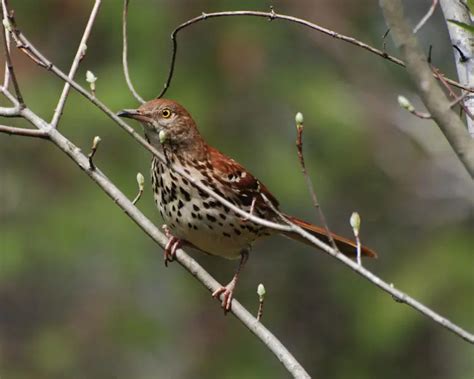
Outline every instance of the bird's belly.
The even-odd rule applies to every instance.
[[[189,197],[171,196],[160,188],[155,196],[157,206],[167,226],[175,237],[185,240],[204,252],[229,259],[238,259],[242,251],[248,249],[258,236],[258,230],[249,222],[245,222],[231,211],[226,212],[223,206],[209,198],[203,199],[191,190]]]
[[[242,251],[249,248],[252,243],[256,238],[256,235],[247,231],[243,225],[238,225],[239,220],[235,222],[217,221],[218,212],[208,210],[203,214],[199,213],[201,219],[198,218],[197,214],[192,208],[192,201],[182,207],[180,211],[180,217],[171,211],[171,217],[165,206],[163,214],[165,222],[174,236],[187,241],[199,249],[207,253],[231,259],[239,258]],[[214,221],[209,221],[208,216]]]

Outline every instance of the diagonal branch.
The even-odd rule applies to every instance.
[[[425,56],[419,47],[415,36],[410,29],[404,18],[402,3],[400,0],[380,0],[380,4],[383,10],[385,19],[393,37],[396,45],[400,48],[401,52],[405,59],[407,70],[421,97],[427,109],[443,133],[461,162],[465,167],[469,174],[474,178],[474,139],[471,139],[462,121],[450,107],[450,103],[434,79],[433,74]]]
[[[124,4],[122,22],[123,47],[122,56],[122,62],[125,79],[128,87],[130,91],[137,101],[141,103],[141,104],[145,103],[144,99],[141,97],[135,89],[130,77],[128,65],[128,54],[127,31],[127,24],[128,10],[129,0],[124,0]]]
[[[95,0],[95,2],[90,15],[87,23],[76,54],[71,66],[68,77],[71,79],[73,79],[76,73],[80,63],[86,53],[87,46],[87,42],[89,37],[101,4],[101,0]],[[54,128],[56,128],[63,112],[64,108],[69,92],[70,88],[70,84],[66,82],[52,118],[51,125]]]
[[[432,3],[426,14],[425,14],[413,30],[413,32],[414,34],[418,32],[424,25],[429,19],[433,14],[438,4],[439,0],[432,0]]]

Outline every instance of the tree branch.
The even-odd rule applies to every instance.
[[[2,31],[2,38],[4,47],[5,57],[5,72],[4,87],[7,88],[11,77],[11,79],[15,92],[18,103],[20,108],[23,108],[25,105],[19,86],[14,70],[11,58],[10,51],[10,42],[7,36],[7,31],[9,34],[10,30],[5,29],[11,29],[11,24],[7,5],[6,0],[2,0],[2,19],[3,23],[1,27]]]
[[[472,43],[473,34],[455,24],[448,22],[450,19],[462,22],[469,25],[471,24],[471,18],[467,7],[459,1],[445,0],[440,0],[440,4],[446,21],[453,48],[458,51],[453,55],[459,55],[459,58],[455,60],[459,81],[469,87],[472,87],[474,83],[474,59],[473,55],[474,51]],[[470,110],[471,114],[474,114],[474,98],[467,98],[463,104]],[[474,138],[474,121],[469,117],[467,117],[468,130],[472,138]]]
[[[338,252],[309,233],[293,224],[291,225],[286,225],[269,221],[256,216],[237,207],[185,172],[180,167],[172,166],[175,172],[189,181],[204,192],[208,194],[222,204],[243,217],[260,225],[279,231],[291,231],[297,233],[314,245],[351,268],[351,269],[389,294],[399,302],[407,304],[425,316],[474,345],[474,335],[468,332],[401,291],[381,279],[363,267],[358,265],[349,258]],[[76,90],[105,113],[110,118],[139,143],[159,159],[163,162],[166,162],[164,156],[127,124],[113,113],[108,107],[77,83],[69,78],[38,51],[28,40],[28,39],[16,29],[14,36],[15,40],[20,44],[20,49],[25,52],[32,60],[58,77],[67,82]]]
[[[71,79],[73,79],[76,73],[80,63],[86,53],[87,47],[87,42],[89,37],[101,4],[101,0],[95,0],[95,2],[90,15],[78,48],[74,59],[71,66],[68,76]],[[70,88],[70,84],[66,82],[52,118],[51,123],[52,128],[56,128],[63,111]]]
[[[418,32],[424,25],[429,19],[433,14],[438,4],[439,0],[432,0],[432,3],[426,14],[425,14],[413,30],[413,32],[414,34]]]
[[[474,140],[471,139],[461,120],[450,108],[450,104],[443,92],[439,87],[433,77],[433,73],[424,55],[419,47],[415,36],[404,19],[402,4],[400,0],[380,0],[380,4],[383,10],[386,21],[396,44],[399,48],[406,62],[407,71],[416,87],[420,96],[429,112],[443,133],[461,162],[465,167],[469,174],[474,178]]]
[[[122,31],[123,41],[122,60],[123,70],[126,82],[129,89],[132,94],[138,102],[142,104],[146,102],[144,100],[135,89],[130,77],[128,65],[128,54],[127,31],[127,24],[128,10],[129,0],[124,0],[124,3],[122,19]]]
[[[20,128],[2,125],[0,125],[0,133],[6,133],[4,134],[23,136],[40,138],[49,139],[49,137],[47,133],[41,130]],[[1,111],[0,109],[0,113],[1,115]]]
[[[208,13],[204,13],[181,24],[173,30],[171,35],[172,45],[172,51],[170,61],[168,76],[162,90],[157,98],[163,97],[170,85],[173,76],[176,58],[178,44],[177,43],[177,35],[181,30],[194,24],[211,18],[239,16],[248,16],[265,18],[271,21],[276,19],[283,20],[302,25],[332,37],[354,45],[370,52],[400,66],[405,67],[405,63],[401,60],[388,54],[384,51],[375,48],[354,38],[336,32],[303,19],[283,14],[274,13],[273,9],[269,12],[247,11],[232,11]],[[452,85],[470,92],[474,92],[474,90],[450,79],[445,79]]]

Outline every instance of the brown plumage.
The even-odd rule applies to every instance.
[[[144,128],[146,138],[155,147],[163,150],[167,163],[163,163],[154,156],[152,162],[151,176],[155,202],[167,226],[166,230],[170,239],[165,251],[165,263],[172,259],[175,251],[181,244],[185,243],[210,254],[232,259],[240,258],[240,264],[236,274],[230,283],[212,294],[216,297],[223,293],[223,306],[226,310],[230,309],[233,291],[235,287],[240,269],[247,259],[252,244],[258,239],[278,233],[277,231],[261,226],[243,218],[173,171],[171,167],[179,167],[194,178],[241,209],[271,221],[280,222],[279,218],[260,194],[265,194],[275,208],[279,207],[278,201],[262,183],[237,162],[207,144],[199,132],[194,121],[188,112],[179,104],[171,100],[155,99],[144,104],[136,110],[123,110],[119,115],[140,121]],[[293,222],[317,237],[327,242],[327,234],[324,229],[291,216],[287,216]],[[341,252],[354,257],[356,249],[355,242],[337,235],[331,234]],[[361,254],[375,258],[376,253],[364,246]],[[294,233],[284,233],[288,237],[305,242],[303,238]]]

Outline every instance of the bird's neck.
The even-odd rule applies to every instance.
[[[166,155],[176,158],[180,161],[201,161],[207,159],[208,151],[207,144],[197,130],[194,130],[192,134],[185,135],[181,136],[177,135],[173,135],[173,138],[165,140],[162,145],[164,151]]]

